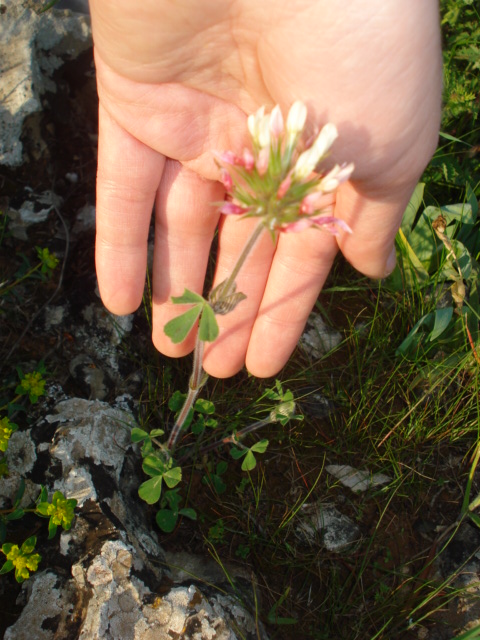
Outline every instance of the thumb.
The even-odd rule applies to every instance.
[[[400,226],[405,209],[415,186],[406,187],[394,194],[390,192],[388,196],[378,194],[370,195],[363,193],[355,184],[347,183],[337,192],[335,211],[335,216],[347,222],[352,230],[353,234],[341,234],[338,239],[338,244],[343,255],[353,267],[366,276],[372,278],[384,278],[392,272],[396,265],[395,237]]]

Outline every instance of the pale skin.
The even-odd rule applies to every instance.
[[[339,136],[332,149],[331,161],[356,163],[353,178],[339,189],[328,211],[347,222],[354,232],[335,237],[312,228],[299,234],[282,234],[275,246],[265,233],[237,278],[238,289],[248,296],[230,315],[219,317],[220,338],[206,349],[204,369],[215,377],[229,377],[245,365],[252,374],[262,377],[274,376],[290,357],[339,249],[356,270],[375,279],[385,277],[394,267],[393,243],[406,204],[437,143],[441,103],[441,57],[437,0],[232,0],[184,1],[148,0],[90,0],[99,96],[99,152],[98,161],[96,265],[101,296],[109,311],[127,315],[139,306],[143,294],[147,259],[147,238],[152,209],[155,203],[155,239],[153,273],[153,343],[162,353],[176,358],[193,349],[195,335],[175,346],[163,332],[163,325],[182,310],[169,300],[187,288],[202,294],[207,262],[215,229],[220,222],[219,245],[215,282],[225,280],[255,223],[232,216],[221,218],[211,203],[223,200],[224,192],[212,151],[232,150],[240,154],[247,143],[246,117],[260,106],[280,105],[285,115],[295,99],[307,104],[312,134],[328,121],[337,125]]]

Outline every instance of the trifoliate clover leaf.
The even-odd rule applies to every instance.
[[[218,335],[218,325],[213,311],[208,301],[198,294],[185,289],[182,296],[172,297],[173,304],[193,304],[193,307],[167,323],[164,328],[165,334],[176,344],[184,341],[200,317],[199,328],[199,339],[203,341],[214,341]]]
[[[188,335],[193,328],[202,311],[202,305],[196,305],[196,306],[166,323],[164,327],[164,331],[167,336],[171,338],[172,342],[176,344],[181,343]]]

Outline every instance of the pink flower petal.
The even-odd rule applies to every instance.
[[[270,149],[269,147],[264,147],[259,151],[256,163],[256,168],[260,177],[266,174],[269,165]]]
[[[283,134],[284,130],[284,123],[282,114],[279,105],[276,105],[272,111],[270,117],[269,128],[270,126],[270,132],[275,139],[277,139]]]
[[[230,165],[234,165],[238,164],[238,157],[231,151],[227,150],[222,152],[213,151],[215,158],[222,164]]]
[[[255,165],[255,161],[254,157],[252,153],[249,149],[244,149],[242,157],[243,165],[247,171],[251,171]]]
[[[221,171],[221,181],[227,191],[231,190],[233,186],[233,180],[231,176],[228,171],[224,168],[222,168]]]
[[[331,216],[319,216],[315,217],[309,218],[310,221],[317,226],[324,227],[333,235],[338,235],[340,229],[348,233],[353,233],[352,229],[349,226],[346,222],[338,218]]]
[[[277,193],[277,199],[282,199],[288,191],[291,185],[292,180],[290,175],[287,175],[285,179],[283,180],[279,186]]]
[[[236,204],[232,202],[226,202],[220,207],[219,212],[225,215],[237,215],[245,213],[249,210]]]
[[[295,233],[300,232],[312,226],[313,224],[313,219],[306,217],[297,220],[297,221],[285,224],[281,226],[279,230],[282,232],[291,233],[289,232]]]

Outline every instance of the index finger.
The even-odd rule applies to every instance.
[[[161,180],[165,163],[164,156],[141,142],[120,126],[100,103],[99,110],[99,130],[96,219],[96,268],[100,293],[105,306],[112,312],[119,315],[131,313],[140,305],[144,289],[147,261],[147,244],[149,227],[156,193]]]

